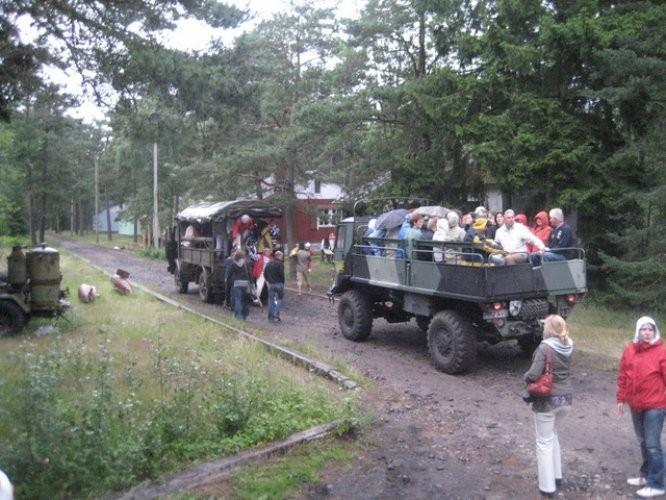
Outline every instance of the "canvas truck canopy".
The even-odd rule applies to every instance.
[[[190,206],[183,210],[176,216],[176,220],[183,222],[194,222],[203,223],[216,221],[228,217],[237,217],[243,214],[247,214],[253,217],[278,217],[282,216],[282,210],[278,207],[262,200],[231,200],[233,201],[209,202],[201,202]]]

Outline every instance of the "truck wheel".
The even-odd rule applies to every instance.
[[[214,300],[214,296],[211,285],[210,274],[204,267],[199,276],[198,284],[199,286],[199,295],[202,301],[206,303],[212,303]]]
[[[188,290],[188,286],[189,282],[183,278],[182,272],[180,266],[176,266],[174,273],[174,278],[177,291],[181,294],[187,294]]]
[[[429,325],[430,325],[431,318],[427,316],[423,316],[417,315],[416,317],[415,315],[417,325],[423,332],[427,333]]]
[[[536,336],[532,334],[528,335],[523,335],[517,339],[518,344],[521,349],[525,354],[532,355],[542,340],[540,336]]]
[[[472,325],[460,315],[452,311],[440,311],[432,318],[428,331],[428,347],[433,365],[439,370],[451,374],[455,374],[469,370],[474,366],[476,359],[476,338]]]
[[[22,309],[16,304],[10,301],[4,300],[0,302],[0,337],[12,335],[18,333],[22,329],[26,322],[27,318]]]
[[[339,326],[345,338],[355,341],[362,341],[367,339],[370,334],[372,326],[371,303],[367,296],[356,290],[351,290],[344,293],[339,301],[338,312]]]

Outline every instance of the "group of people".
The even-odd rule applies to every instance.
[[[267,286],[267,294],[268,316],[269,321],[280,322],[280,309],[284,294],[285,277],[283,260],[285,256],[281,250],[276,250],[273,254],[269,248],[265,248],[260,256],[254,261],[248,258],[248,254],[242,250],[236,250],[226,259],[224,268],[226,289],[225,297],[226,305],[234,311],[234,318],[245,320],[249,313],[249,301],[260,301],[264,286]]]
[[[643,498],[651,498],[665,495],[664,472],[664,459],[661,442],[661,437],[666,409],[666,349],[655,321],[650,317],[644,316],[637,320],[633,340],[623,351],[617,379],[617,392],[616,397],[618,414],[623,415],[625,405],[629,407],[634,430],[640,449],[642,462],[637,475],[627,478],[628,485],[638,488],[636,494]],[[524,374],[524,380],[528,383],[536,382],[544,373],[548,363],[552,374],[552,393],[546,397],[537,397],[526,395],[525,400],[532,405],[535,423],[538,476],[538,487],[542,496],[553,497],[563,477],[558,430],[562,420],[571,408],[573,395],[570,373],[573,345],[565,320],[556,314],[545,318],[543,329],[543,340],[535,351],[530,369]]]
[[[527,217],[523,214],[517,214],[511,209],[494,215],[481,205],[473,212],[464,214],[456,210],[449,211],[445,217],[426,217],[417,211],[410,213],[394,235],[383,229],[376,229],[371,220],[365,235],[369,244],[364,246],[365,253],[399,258],[414,257],[419,260],[433,260],[437,262],[456,263],[481,262],[493,265],[507,265],[529,262],[537,266],[543,261],[555,261],[573,258],[575,251],[571,249],[576,243],[572,229],[565,221],[562,209],[558,208],[540,212],[534,217],[532,225],[528,225]],[[387,250],[388,246],[382,248],[376,243],[375,238],[394,238],[400,241],[395,250]],[[436,245],[422,244],[428,241],[450,243],[444,251]],[[471,243],[474,247],[463,247],[462,243]]]

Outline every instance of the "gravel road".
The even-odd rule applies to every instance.
[[[444,498],[538,498],[532,412],[518,397],[523,387],[521,377],[530,362],[512,342],[490,347],[480,345],[478,368],[470,374],[453,376],[437,372],[430,364],[424,335],[413,323],[391,325],[376,319],[371,337],[364,343],[352,343],[340,335],[334,306],[321,297],[296,294],[287,290],[280,324],[269,324],[261,310],[252,307],[249,321],[252,327],[279,338],[310,343],[331,359],[341,360],[363,373],[371,382],[363,394],[364,404],[375,419],[363,438],[364,450],[349,468],[333,467],[324,472],[320,482],[307,488],[302,498],[424,499]],[[632,433],[629,415],[617,417],[614,410],[615,374],[593,368],[589,361],[596,355],[580,352],[574,358],[573,377],[575,392],[574,406],[559,432],[563,455],[564,483],[558,494],[559,498],[634,498],[634,490],[625,486],[625,478],[636,473],[639,463],[639,452]],[[223,317],[231,315],[223,307],[200,303],[195,284],[187,295],[176,295],[172,276],[166,272],[166,262],[140,258],[126,252],[110,250],[88,244],[63,240],[59,245],[110,271],[120,268],[128,270],[133,280],[184,302],[208,314]]]

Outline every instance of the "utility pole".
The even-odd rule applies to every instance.
[[[157,112],[150,114],[150,120],[156,125],[155,137],[153,145],[153,248],[159,248],[159,238],[160,232],[158,214],[158,155],[157,132],[160,116]]]
[[[99,221],[98,217],[99,211],[99,175],[98,154],[95,154],[94,163],[94,170],[95,208],[94,221],[95,225],[96,243],[99,244]]]

